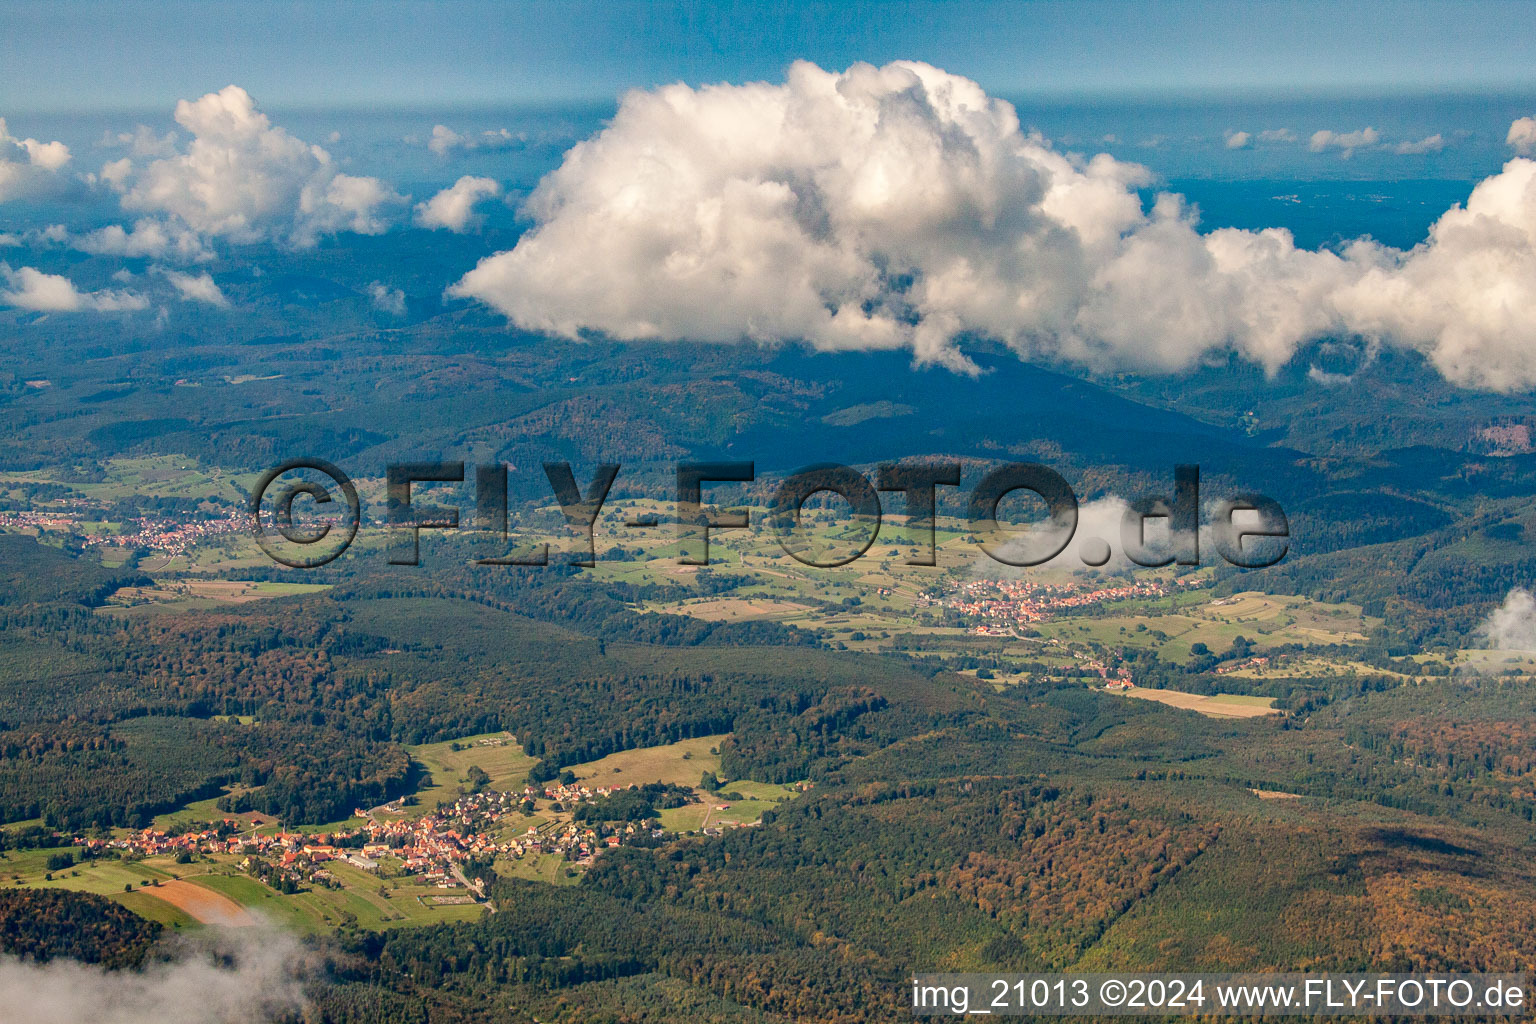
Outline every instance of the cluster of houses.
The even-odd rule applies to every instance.
[[[283,831],[264,833],[256,831],[263,823],[259,818],[252,821],[250,830],[241,832],[241,822],[227,818],[214,827],[177,833],[151,828],[134,831],[113,839],[75,837],[72,843],[93,857],[111,851],[127,855],[150,856],[186,854],[222,854],[268,857],[283,868],[309,868],[334,860],[348,860],[361,867],[377,867],[366,860],[366,846],[360,856],[355,841],[361,830],[328,834],[307,834]]]
[[[98,856],[109,851],[125,854],[146,856],[207,853],[221,853],[242,854],[258,840],[272,840],[280,837],[268,836],[241,836],[236,834],[239,822],[225,819],[214,828],[173,834],[151,828],[130,832],[118,838],[106,839],[76,836],[72,843],[90,856]]]
[[[9,529],[65,530],[72,529],[78,521],[75,515],[58,511],[18,510],[16,511],[0,511],[0,528]]]
[[[110,850],[125,855],[224,854],[242,856],[241,868],[266,876],[327,884],[335,881],[329,865],[341,861],[364,871],[377,871],[383,858],[395,858],[405,873],[420,875],[427,883],[448,889],[468,882],[459,867],[468,859],[519,858],[532,854],[556,854],[585,867],[602,852],[641,836],[660,838],[661,831],[646,824],[561,823],[541,830],[532,827],[508,840],[496,826],[507,815],[535,796],[562,802],[564,806],[617,791],[600,787],[552,786],[544,790],[471,794],[416,819],[371,820],[359,828],[325,834],[238,832],[239,822],[227,819],[214,828],[171,834],[151,827],[111,839],[76,837],[73,842],[87,856],[99,856]]]
[[[631,822],[617,825],[565,822],[540,834],[532,830],[512,843],[514,856],[521,857],[531,853],[557,854],[581,866],[589,866],[600,853],[643,837],[662,838],[665,833],[651,823]]]
[[[521,792],[523,801],[543,799],[558,803],[567,810],[578,803],[612,795],[634,786],[617,786],[611,787],[591,786],[581,782],[553,782],[542,786],[526,785]]]
[[[230,511],[217,518],[192,520],[143,517],[135,520],[130,531],[122,533],[97,533],[82,535],[81,540],[86,546],[109,545],[147,548],[174,555],[183,554],[196,544],[209,538],[244,533],[249,527],[249,516],[242,512]],[[80,513],[62,509],[0,511],[0,528],[21,530],[28,529],[43,531],[75,531],[82,518]]]
[[[1237,661],[1228,662],[1215,666],[1214,674],[1222,675],[1245,670],[1254,670],[1261,669],[1270,664],[1270,656],[1256,656]]]
[[[379,857],[398,857],[405,872],[422,875],[427,881],[447,888],[453,884],[456,866],[469,858],[490,859],[498,855],[521,856],[514,843],[499,839],[498,824],[521,804],[515,793],[485,792],[467,795],[416,818],[386,818],[359,811],[370,819],[359,831],[366,839],[354,864],[369,870],[376,869]]]
[[[78,836],[73,842],[87,856],[100,856],[110,851],[129,856],[220,854],[241,856],[240,867],[279,887],[306,882],[339,886],[332,869],[338,861],[368,872],[378,871],[387,857],[401,869],[443,889],[466,885],[478,891],[481,883],[468,879],[461,866],[467,861],[555,854],[581,866],[590,865],[602,852],[641,839],[660,839],[665,834],[652,822],[590,822],[558,820],[516,832],[505,827],[510,814],[521,818],[538,800],[548,801],[565,809],[630,788],[554,782],[542,786],[528,785],[519,790],[471,793],[417,817],[407,817],[399,802],[356,814],[368,820],[360,827],[328,833],[264,832],[259,817],[246,825],[228,818],[213,826],[176,833],[146,827],[111,839]]]
[[[106,544],[127,547],[143,547],[174,555],[184,554],[195,544],[213,537],[243,533],[249,529],[249,515],[232,510],[219,518],[186,520],[180,519],[175,520],[147,517],[136,520],[132,531],[119,534],[94,534],[84,538],[86,545]]]
[[[467,835],[449,826],[436,814],[416,821],[384,824],[375,822],[354,830],[314,834],[280,831],[271,834],[255,831],[263,822],[254,820],[251,830],[239,833],[240,823],[228,818],[213,828],[171,834],[151,827],[111,839],[76,837],[72,842],[88,856],[99,856],[111,850],[121,855],[227,854],[245,857],[240,866],[247,870],[263,868],[299,881],[310,880],[322,882],[333,880],[325,864],[341,861],[363,870],[376,871],[383,856],[399,857],[408,873],[419,873],[446,888],[458,883],[449,877],[454,865],[471,856],[512,851],[492,844],[486,836]]]
[[[1001,635],[1006,627],[1046,620],[1060,610],[1086,607],[1117,600],[1163,597],[1176,590],[1202,586],[1202,581],[1193,577],[1181,577],[1171,582],[1157,579],[1112,586],[1091,587],[1026,580],[977,580],[960,583],[943,601],[944,605],[962,615],[982,620],[974,629],[980,635]]]
[[[366,838],[359,855],[348,858],[355,865],[372,871],[381,856],[398,857],[404,870],[446,887],[452,885],[456,865],[469,858],[488,859],[501,855],[517,859],[533,854],[557,854],[585,866],[603,850],[616,847],[639,836],[660,836],[660,831],[638,823],[616,825],[569,822],[541,829],[532,826],[508,839],[503,823],[509,814],[525,812],[537,800],[551,801],[567,811],[579,803],[610,795],[628,787],[606,787],[554,782],[543,786],[528,785],[519,791],[491,791],[469,794],[416,818],[394,818],[359,810],[370,821],[357,832]]]

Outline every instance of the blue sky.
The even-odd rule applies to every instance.
[[[1527,89],[1536,83],[1536,41],[1530,4],[1517,2],[1230,3],[1172,2],[751,3],[605,2],[444,3],[46,2],[10,0],[0,9],[0,106],[6,113],[159,107],[237,81],[270,106],[432,106],[610,98],[627,88],[681,79],[692,83],[776,78],[797,57],[837,69],[857,60],[921,59],[974,79],[994,93],[1020,95],[1189,91],[1351,92]]]

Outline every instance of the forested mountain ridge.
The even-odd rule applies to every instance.
[[[89,506],[94,531],[0,537],[0,813],[13,848],[121,835],[191,812],[319,831],[377,804],[485,786],[481,747],[464,753],[465,779],[427,769],[421,747],[512,735],[528,763],[503,784],[557,780],[614,755],[697,741],[726,782],[709,807],[739,803],[730,785],[775,787],[782,798],[753,825],[649,834],[535,883],[497,863],[471,862],[497,912],[467,923],[369,929],[336,913],[312,942],[331,967],[311,985],[311,1017],[331,1022],[821,1021],[833,1024],[901,1019],[911,970],[1520,969],[1533,963],[1531,825],[1536,809],[1529,670],[1464,658],[1489,610],[1536,570],[1526,552],[1536,455],[1510,446],[1536,408],[1528,400],[1445,393],[1392,437],[1375,428],[1386,407],[1423,385],[1424,366],[1399,355],[1344,365],[1310,350],[1270,380],[1237,366],[1203,368],[1183,395],[1140,381],[1038,368],[982,350],[979,378],[908,368],[904,356],[533,341],[459,312],[411,329],[183,339],[182,346],[115,354],[64,327],[43,388],[10,387],[1,400],[0,491],[17,510]],[[101,542],[144,518],[205,522],[237,514],[254,472],[297,453],[337,460],[373,490],[386,461],[428,457],[511,463],[513,516],[550,510],[541,461],[624,462],[613,500],[673,499],[680,460],[755,459],[748,501],[767,501],[783,472],[828,459],[859,465],[927,455],[961,460],[965,486],[939,489],[948,565],[901,575],[902,547],[882,547],[835,579],[731,550],[720,569],[698,572],[627,550],[588,569],[486,567],[468,538],[435,530],[421,566],[391,567],[375,545],[305,575],[255,559],[224,533],[182,554]],[[1291,554],[1269,570],[1183,567],[1143,576],[1122,567],[1051,577],[1045,585],[1102,595],[1160,580],[1143,595],[1099,598],[1004,628],[944,602],[989,575],[959,535],[969,488],[987,466],[1040,460],[1092,500],[1168,490],[1175,463],[1199,462],[1206,499],[1245,489],[1270,493],[1291,516]],[[1141,689],[1230,698],[1262,715],[1213,718],[1103,689],[1122,672]],[[1317,395],[1311,364],[1357,374],[1364,398],[1291,423]],[[108,926],[107,947],[141,948],[137,919]],[[299,900],[249,876],[255,899]]]

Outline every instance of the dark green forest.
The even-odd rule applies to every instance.
[[[778,474],[826,458],[864,467],[906,455],[961,459],[969,482],[996,460],[1047,461],[1088,499],[1167,487],[1172,466],[1198,455],[1208,496],[1248,488],[1275,495],[1291,517],[1292,553],[1268,570],[1215,569],[1209,596],[1253,591],[1356,604],[1374,624],[1359,642],[1269,644],[1272,656],[1333,661],[1338,670],[1229,676],[1254,641],[1183,657],[1132,645],[1107,656],[1147,687],[1275,698],[1279,715],[1223,720],[1090,690],[1095,670],[1007,659],[980,642],[938,652],[924,635],[887,637],[882,649],[842,650],[813,630],[766,621],[712,621],[654,609],[742,587],[721,575],[650,584],[606,582],[571,566],[480,571],[470,542],[437,536],[425,566],[392,568],[374,551],[303,575],[326,592],[123,616],[102,610],[115,591],[155,583],[144,556],[107,569],[76,535],[56,545],[0,534],[0,818],[6,850],[50,849],[62,834],[136,827],[196,799],[306,827],[415,792],[424,779],[405,747],[503,730],[516,736],[541,779],[612,753],[723,733],[719,765],[726,778],[812,785],[752,827],[621,847],[566,886],[486,876],[496,912],[472,923],[370,932],[345,924],[308,944],[317,959],[305,1024],[891,1021],[906,1019],[905,982],[912,970],[1527,970],[1536,964],[1536,694],[1527,675],[1454,673],[1449,662],[1508,589],[1532,582],[1536,454],[1491,454],[1476,430],[1536,418],[1536,400],[1456,392],[1414,356],[1389,353],[1359,371],[1357,400],[1319,406],[1307,390],[1306,354],[1268,380],[1244,365],[1202,367],[1180,386],[1057,373],[978,346],[979,380],[907,367],[900,356],[549,343],[464,314],[454,330],[324,330],[243,319],[226,338],[128,339],[116,346],[62,321],[45,349],[0,356],[0,470],[54,474],[10,489],[7,508],[38,508],[105,481],[113,459],[173,452],[235,473],[314,453],[377,477],[386,461],[429,453],[531,467],[551,458],[625,463],[615,495],[671,498],[680,459],[756,459],[753,501],[770,497]],[[32,959],[65,956],[130,970],[163,947],[155,926],[106,899],[0,888],[0,946]],[[113,494],[100,514],[212,517],[229,509],[215,497]],[[640,821],[679,796],[663,787],[587,804],[589,820]],[[525,471],[511,477],[513,512],[549,502],[547,480]],[[941,512],[964,515],[963,489],[940,491]],[[241,579],[293,581],[276,566],[241,572]],[[1088,626],[1109,612],[1083,608],[1071,620]]]
[[[832,652],[794,631],[696,629],[623,611],[630,593],[602,593],[575,571],[474,586],[462,571],[447,566],[401,585],[363,572],[323,594],[138,618],[92,614],[92,592],[7,604],[0,665],[7,682],[0,750],[0,805],[11,822],[42,817],[45,829],[143,824],[153,813],[239,785],[226,807],[260,809],[294,823],[329,821],[415,785],[402,745],[506,729],[551,770],[621,750],[728,731],[722,762],[727,776],[817,784],[754,828],[610,852],[572,888],[498,879],[490,890],[499,911],[476,923],[370,933],[347,928],[316,946],[331,966],[312,991],[311,1019],[335,1022],[901,1020],[904,976],[915,962],[941,969],[1273,969],[1301,963],[1340,969],[1511,969],[1531,961],[1536,879],[1528,853],[1536,794],[1507,780],[1532,778],[1530,723],[1536,698],[1521,679],[1425,675],[1409,686],[1394,680],[1406,664],[1383,641],[1373,656],[1385,673],[1270,682],[1289,710],[1275,718],[1223,721],[1093,692],[1068,680],[997,687],[911,655]],[[7,898],[63,901],[8,916],[7,949],[132,965],[154,931],[126,913],[18,890]],[[63,575],[69,554],[42,548],[27,556]],[[1316,801],[1254,801],[1250,788],[1305,794]],[[47,925],[93,913],[109,915],[101,926]],[[1201,670],[1162,664],[1170,684]],[[634,791],[645,813],[668,793]]]
[[[162,929],[159,924],[139,917],[119,904],[98,895],[57,890],[0,889],[0,950],[36,963],[45,963],[55,958],[66,958],[111,969],[142,967]]]

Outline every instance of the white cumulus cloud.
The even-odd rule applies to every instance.
[[[187,261],[211,260],[213,254],[199,235],[186,227],[146,218],[139,220],[130,230],[118,225],[109,225],[68,239],[68,244],[81,251],[99,255],[114,255],[128,257],[175,258]]]
[[[6,120],[0,117],[0,202],[30,194],[70,161],[71,155],[67,146],[57,141],[44,142],[33,138],[18,138],[10,135]]]
[[[445,156],[454,149],[465,143],[466,137],[444,125],[438,124],[433,127],[427,146],[430,151],[440,156]]]
[[[1346,250],[1351,262],[1364,270],[1359,279],[1332,294],[1332,303],[1349,329],[1367,337],[1388,339],[1424,351],[1450,381],[1508,391],[1536,385],[1536,161],[1515,157],[1499,173],[1477,184],[1465,205],[1451,208],[1432,225],[1427,240],[1405,253],[1362,240]]]
[[[1478,637],[1486,647],[1498,650],[1536,651],[1536,598],[1526,589],[1517,587],[1509,591],[1502,605],[1492,611],[1478,629]]]
[[[1234,131],[1227,133],[1225,139],[1225,146],[1229,149],[1243,149],[1249,147],[1252,142],[1252,136],[1249,132],[1243,131]]]
[[[483,199],[501,195],[501,187],[493,178],[466,176],[462,177],[453,185],[440,191],[429,200],[415,206],[415,222],[420,226],[433,229],[444,229],[460,233],[479,226],[483,219],[474,212],[475,205]]]
[[[506,128],[489,129],[475,134],[462,134],[438,123],[433,128],[426,147],[439,157],[446,157],[457,151],[489,150],[494,151],[515,148],[527,143],[526,133],[512,131]]]
[[[1506,137],[1506,143],[1522,155],[1530,155],[1536,152],[1536,118],[1530,117],[1522,117],[1512,122]]]
[[[1342,133],[1329,130],[1321,130],[1314,132],[1309,141],[1309,149],[1314,152],[1322,152],[1332,149],[1339,150],[1344,158],[1351,157],[1356,150],[1377,145],[1380,141],[1380,133],[1371,126],[1360,130]]]
[[[200,302],[222,308],[228,308],[230,304],[222,291],[207,271],[197,275],[177,271],[157,266],[156,272],[165,277],[174,287],[183,301]]]
[[[302,141],[270,122],[244,90],[233,85],[195,100],[180,100],[175,109],[175,121],[193,137],[183,150],[145,162],[116,162],[103,169],[103,177],[122,192],[122,207],[133,212],[164,217],[199,234],[239,242],[274,240],[298,247],[313,246],[321,236],[345,230],[376,235],[387,228],[392,208],[406,201],[380,180],[343,174],[325,148]]]
[[[82,292],[67,277],[44,273],[30,267],[13,268],[0,261],[0,278],[4,279],[5,287],[0,289],[0,305],[38,312],[72,312],[87,311],[110,312],[143,310],[149,303],[143,296],[127,291],[109,290]]]
[[[399,289],[389,287],[381,282],[376,281],[369,283],[368,290],[372,304],[381,311],[397,316],[403,316],[406,311],[406,301],[404,292]]]
[[[1402,252],[1363,239],[1339,251],[1299,249],[1285,229],[1199,231],[1194,214],[1178,195],[1161,194],[1148,207],[1137,190],[1152,180],[1146,169],[1102,154],[1089,158],[1059,152],[1041,137],[1021,130],[1013,108],[967,80],[916,62],[832,72],[798,62],[784,84],[673,86],[628,94],[608,128],[571,149],[525,204],[534,224],[513,249],[487,257],[449,289],[450,295],[484,301],[521,327],[576,339],[592,331],[625,340],[803,341],[819,349],[908,349],[918,362],[971,370],[960,340],[971,334],[1002,340],[1023,358],[1062,359],[1100,368],[1175,371],[1229,350],[1274,371],[1307,340],[1346,335],[1418,348],[1453,382],[1508,390],[1536,385],[1536,162],[1516,158],[1438,220],[1421,246]],[[1374,128],[1312,140],[1326,150],[1379,144]]]
[[[1259,141],[1265,143],[1293,143],[1298,141],[1298,137],[1291,129],[1285,128],[1262,130],[1257,137]]]
[[[1439,152],[1446,148],[1447,143],[1441,134],[1437,133],[1416,141],[1402,141],[1394,144],[1389,147],[1392,152],[1401,155],[1419,155]]]
[[[73,233],[62,223],[40,228],[30,228],[20,233],[6,236],[14,245],[63,246],[94,255],[118,256],[132,258],[169,258],[187,261],[205,261],[214,257],[202,238],[184,227],[152,219],[142,219],[130,229],[117,225],[109,225],[83,233]]]

